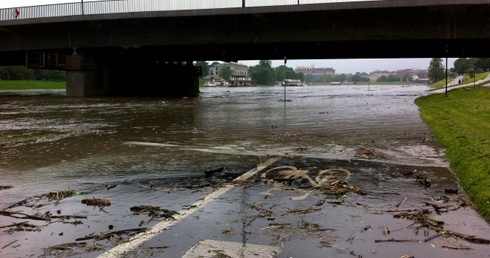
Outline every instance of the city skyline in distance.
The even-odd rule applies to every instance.
[[[378,59],[372,58],[374,59],[301,59],[287,60],[286,66],[294,69],[299,66],[303,66],[321,68],[333,68],[336,74],[355,74],[356,72],[369,73],[379,70],[394,71],[408,69],[428,69],[430,64],[431,58],[408,58]],[[245,61],[239,61],[237,62],[249,66],[254,66],[258,64],[259,60],[250,60]],[[272,60],[272,67],[277,67],[284,64],[284,60]],[[454,67],[454,61],[459,58],[448,58],[448,68],[450,69]],[[442,57],[443,65],[446,66],[446,59]]]

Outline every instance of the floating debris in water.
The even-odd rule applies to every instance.
[[[90,206],[94,206],[101,207],[110,206],[111,204],[111,202],[110,201],[106,199],[102,199],[93,197],[92,199],[84,199],[80,202],[82,203]]]

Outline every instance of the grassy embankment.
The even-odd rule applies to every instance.
[[[490,124],[490,88],[475,87],[469,87],[463,89],[451,91],[447,97],[443,94],[436,94],[418,98],[415,102],[420,108],[421,115],[423,119],[430,127],[436,139],[447,151],[447,156],[450,162],[452,170],[456,173],[460,181],[462,187],[475,204],[479,213],[490,223]]]
[[[22,90],[45,89],[66,89],[66,82],[63,81],[59,82],[50,81],[28,80],[0,80],[0,90]]]
[[[476,74],[475,78],[470,77],[470,75],[466,74],[465,74],[463,79],[462,80],[461,84],[466,84],[472,83],[475,81],[481,80],[487,77],[490,72],[484,72],[486,73],[482,73]],[[445,78],[441,80],[430,85],[433,87],[437,89],[445,87],[446,83],[446,79]],[[447,79],[448,84],[454,79],[448,77],[448,81]],[[459,85],[461,85],[460,84],[456,84]]]

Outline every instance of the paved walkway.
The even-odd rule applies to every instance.
[[[461,88],[468,87],[486,82],[488,82],[489,83],[484,85],[485,87],[490,86],[490,73],[488,76],[483,79],[479,80],[475,82],[471,82],[455,86],[451,86],[454,85],[455,81],[459,81],[459,79],[462,79],[462,76],[460,76],[456,77],[453,81],[448,83],[448,91]],[[444,93],[446,89],[444,88],[442,88],[437,90],[431,91],[434,93]]]

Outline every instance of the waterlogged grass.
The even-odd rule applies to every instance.
[[[0,90],[22,90],[45,89],[66,89],[66,82],[62,81],[58,82],[52,81],[28,80],[0,80]]]
[[[449,158],[452,170],[456,173],[460,181],[462,187],[475,204],[479,212],[486,220],[490,222],[490,88],[484,88],[480,87],[476,88],[471,87],[463,89],[449,92],[449,96],[445,98],[444,94],[436,94],[418,98],[415,102],[420,108],[420,112],[423,119],[429,126],[434,134],[436,139],[447,151],[447,157]]]

